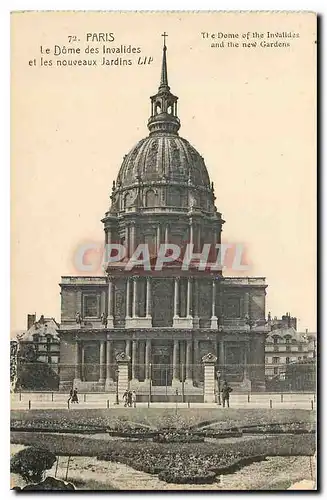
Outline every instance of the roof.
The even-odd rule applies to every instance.
[[[307,342],[308,340],[307,336],[309,336],[309,334],[298,332],[292,327],[285,327],[283,328],[276,329],[272,331],[271,331],[267,337],[267,342],[273,342],[273,338],[276,336],[283,338],[289,336],[293,339],[294,339],[298,342]]]
[[[59,337],[57,333],[57,330],[59,327],[58,323],[56,322],[54,318],[45,318],[41,316],[40,320],[33,324],[31,328],[22,336],[21,341],[33,341],[33,335],[37,334],[41,337],[46,337],[49,333],[54,339],[59,341]]]

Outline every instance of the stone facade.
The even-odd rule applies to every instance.
[[[166,49],[164,45],[161,79],[157,94],[151,97],[151,114],[148,124],[149,136],[141,141],[125,156],[111,195],[111,205],[103,220],[106,244],[118,243],[124,246],[125,256],[121,261],[108,264],[103,277],[63,277],[61,285],[62,314],[60,328],[61,347],[60,358],[60,386],[62,390],[69,390],[73,384],[83,391],[114,391],[116,386],[117,368],[117,355],[124,352],[130,361],[128,369],[129,386],[139,392],[151,390],[160,393],[162,387],[171,392],[182,390],[191,395],[202,394],[204,374],[202,358],[210,353],[217,358],[212,374],[219,369],[223,377],[241,390],[264,390],[264,346],[267,329],[265,318],[266,279],[245,277],[224,278],[221,270],[210,267],[200,271],[194,262],[184,269],[182,257],[157,271],[154,264],[162,243],[178,245],[184,258],[187,243],[193,245],[193,253],[201,253],[204,244],[210,244],[208,263],[217,261],[217,246],[221,243],[223,220],[215,205],[214,190],[202,157],[187,141],[178,135],[180,123],[177,113],[177,97],[172,94],[168,85],[166,61]],[[137,264],[130,271],[125,264],[141,243],[149,247],[150,265],[146,270]]]

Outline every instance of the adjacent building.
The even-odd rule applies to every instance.
[[[36,361],[50,364],[58,372],[60,350],[60,340],[57,332],[59,325],[54,318],[47,318],[42,315],[37,321],[35,314],[28,314],[27,319],[27,331],[19,336],[18,340],[20,355],[24,357],[28,361]]]
[[[110,196],[111,202],[102,220],[105,244],[118,243],[125,247],[125,258],[118,262],[109,263],[103,276],[63,276],[61,282],[60,361],[60,389],[68,391],[73,385],[81,391],[114,391],[117,377],[116,356],[124,351],[130,361],[129,385],[139,393],[148,392],[151,386],[152,394],[173,393],[183,389],[186,394],[201,395],[203,380],[202,358],[211,352],[216,359],[216,371],[239,390],[265,390],[265,340],[268,329],[265,317],[266,280],[262,277],[224,277],[221,270],[214,270],[209,265],[203,272],[193,263],[185,269],[180,258],[166,265],[159,272],[154,266],[162,243],[178,245],[184,253],[186,243],[194,244],[194,252],[200,252],[206,242],[214,248],[220,244],[224,220],[215,205],[215,193],[203,157],[188,141],[179,135],[178,98],[172,93],[168,84],[166,48],[164,44],[160,83],[157,91],[150,99],[150,117],[148,121],[148,136],[138,142],[124,158]],[[137,264],[130,271],[126,267],[126,263],[139,244],[146,244],[150,253],[150,265],[146,270]],[[208,263],[217,261],[217,250],[209,255]]]
[[[297,318],[291,317],[290,313],[286,313],[280,320],[276,318],[272,319],[268,315],[268,323],[272,329],[266,339],[265,352],[265,370],[267,378],[274,378],[285,379],[285,375],[289,364],[293,364],[298,363],[305,364],[307,360],[316,358],[316,333],[311,333],[306,330],[305,332],[298,332],[296,328],[297,326]]]

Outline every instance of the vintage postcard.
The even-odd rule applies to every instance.
[[[11,487],[20,490],[259,490],[316,489],[316,365],[317,354],[316,289],[316,152],[317,16],[310,12],[151,12],[11,12],[11,185],[12,241],[11,380]]]

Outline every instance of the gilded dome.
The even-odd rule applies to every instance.
[[[170,183],[187,184],[191,184],[195,187],[201,187],[210,189],[210,182],[208,173],[202,157],[188,141],[174,134],[154,134],[138,142],[136,146],[125,156],[117,178],[117,188],[127,188],[135,184],[139,178],[143,185],[161,182]]]

